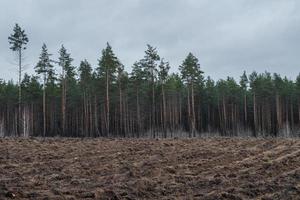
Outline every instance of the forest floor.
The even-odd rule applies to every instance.
[[[0,199],[115,199],[232,199],[300,199],[300,140],[294,139],[238,139],[226,138],[146,140],[128,139],[78,139],[52,138],[43,140],[39,138],[27,139],[19,139],[7,138],[0,140]]]

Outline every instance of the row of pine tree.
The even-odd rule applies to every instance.
[[[184,137],[211,136],[287,136],[299,136],[300,120],[300,76],[294,81],[276,74],[254,72],[248,75],[244,72],[238,83],[230,77],[216,81],[204,76],[198,60],[192,53],[188,54],[179,67],[179,73],[169,73],[170,64],[158,55],[157,48],[147,45],[144,57],[134,63],[130,73],[126,72],[121,62],[114,53],[109,43],[103,50],[97,65],[94,69],[87,60],[82,60],[78,68],[73,65],[71,55],[63,45],[59,51],[59,58],[53,58],[44,43],[39,59],[34,67],[37,74],[22,76],[22,55],[28,41],[25,31],[16,25],[13,33],[9,38],[10,47],[19,57],[19,80],[17,84],[12,81],[0,81],[0,136],[47,136],[82,137]]]

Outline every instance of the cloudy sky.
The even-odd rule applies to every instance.
[[[130,72],[133,63],[143,57],[146,44],[150,44],[158,48],[159,55],[169,61],[172,67],[172,71],[176,72],[183,59],[190,51],[198,57],[203,71],[215,79],[231,76],[238,78],[244,70],[251,72],[255,70],[260,72],[267,71],[279,73],[290,78],[295,78],[300,71],[300,1],[295,0],[159,0],[24,0],[0,0],[0,79],[16,79],[17,66],[15,66],[14,55],[9,49],[7,38],[12,32],[14,24],[18,22],[27,33],[30,40],[26,53],[26,72],[32,73],[40,52],[42,44],[46,43],[53,58],[57,58],[59,49],[62,44],[68,49],[74,59],[74,63],[77,67],[79,62],[85,58],[95,67],[101,52],[107,41],[111,44],[116,54]]]

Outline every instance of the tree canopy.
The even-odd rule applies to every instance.
[[[170,73],[171,65],[159,55],[157,48],[147,45],[144,57],[134,63],[130,70],[122,64],[108,42],[100,55],[98,66],[93,66],[85,59],[81,61],[78,67],[74,66],[72,56],[62,44],[57,62],[48,51],[47,47],[44,43],[37,63],[34,67],[36,74],[22,76],[21,84],[16,84],[12,81],[0,81],[0,129],[5,136],[20,135],[20,122],[18,118],[22,116],[22,126],[25,132],[33,136],[42,136],[105,137],[191,137],[207,135],[238,136],[299,136],[300,118],[300,74],[295,81],[276,74],[253,72],[249,74],[245,72],[241,75],[239,80],[229,77],[219,80],[213,80],[209,76],[205,77],[197,57],[189,53],[178,68],[180,73]],[[13,34],[8,38],[12,51],[25,50],[28,39],[24,31],[16,24]],[[23,90],[23,104],[18,98],[18,88]]]

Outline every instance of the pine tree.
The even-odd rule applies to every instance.
[[[151,103],[152,107],[151,106],[150,125],[150,130],[153,135],[154,138],[155,136],[155,131],[156,121],[155,114],[156,116],[155,101],[155,82],[157,78],[157,65],[159,64],[156,62],[160,60],[160,58],[157,52],[156,48],[155,48],[148,44],[147,46],[147,50],[145,51],[145,55],[141,62],[145,72],[145,76],[148,77],[148,81],[150,82],[151,86],[151,93],[152,99]]]
[[[84,135],[87,136],[91,137],[92,129],[92,125],[93,121],[92,112],[91,105],[92,107],[92,87],[93,81],[92,68],[90,64],[87,60],[83,60],[85,61],[81,61],[79,69],[79,83],[80,85],[83,102],[83,118],[82,120]]]
[[[132,68],[131,77],[134,86],[135,86],[136,106],[136,121],[137,127],[138,138],[139,136],[139,135],[142,130],[142,121],[144,121],[140,118],[142,118],[141,114],[140,95],[141,91],[140,91],[143,84],[145,80],[145,74],[143,70],[143,67],[141,62],[135,62]]]
[[[253,108],[253,129],[252,129],[254,133],[254,136],[257,136],[257,99],[256,95],[257,85],[257,76],[258,76],[257,72],[253,71],[255,72],[252,72],[249,76],[249,81],[252,95],[253,101],[252,100]]]
[[[116,78],[117,69],[121,64],[117,57],[115,55],[109,43],[108,42],[106,48],[102,50],[102,55],[99,61],[99,66],[97,69],[99,76],[105,79],[105,86],[106,90],[105,95],[105,110],[106,116],[105,121],[106,135],[108,136],[110,133],[110,119],[111,121],[110,112],[110,97],[109,93],[111,84]]]
[[[205,83],[205,97],[204,102],[207,106],[206,112],[207,114],[207,131],[210,132],[212,131],[212,127],[213,127],[215,123],[214,108],[217,105],[216,100],[217,99],[215,82],[208,76]]]
[[[283,88],[283,81],[279,74],[275,73],[273,75],[273,82],[275,90],[275,94],[276,110],[276,119],[277,123],[276,132],[277,135],[279,131],[280,132],[283,126],[282,112],[283,110],[282,102],[283,102],[282,98]]]
[[[46,126],[47,122],[46,117],[46,87],[50,79],[52,81],[54,73],[53,65],[51,64],[50,59],[51,54],[48,53],[48,50],[46,44],[43,44],[42,49],[42,51],[39,58],[40,59],[35,67],[35,70],[37,74],[42,75],[43,89],[43,135],[45,138],[47,129]]]
[[[158,76],[161,86],[162,100],[162,104],[163,120],[162,124],[163,130],[165,134],[164,137],[166,137],[167,122],[167,118],[166,101],[165,86],[168,76],[168,74],[170,67],[168,62],[164,62],[164,59],[161,59],[161,61],[159,65],[159,69]]]
[[[13,30],[13,34],[11,34],[8,38],[9,44],[11,45],[10,48],[12,51],[17,52],[18,58],[18,63],[19,71],[18,69],[19,81],[19,92],[18,97],[19,95],[18,106],[18,113],[19,123],[18,130],[18,134],[21,135],[22,131],[24,132],[21,127],[23,123],[24,119],[22,120],[21,114],[22,110],[22,92],[21,88],[22,68],[22,61],[23,57],[22,53],[26,48],[26,46],[29,41],[27,35],[25,34],[25,30],[22,30],[20,26],[17,24],[15,24],[15,26]]]
[[[248,78],[246,74],[246,71],[244,71],[242,76],[240,78],[240,85],[243,92],[244,100],[244,124],[246,128],[247,124],[247,120],[248,122],[247,113],[247,91],[248,81],[249,83]]]
[[[117,69],[117,81],[119,93],[119,113],[118,128],[117,126],[118,131],[122,137],[126,137],[126,133],[128,132],[128,127],[126,109],[126,95],[125,93],[126,87],[128,80],[128,74],[124,71],[124,67],[123,65],[119,65],[119,66]]]
[[[200,69],[200,65],[198,59],[191,53],[189,53],[185,60],[183,62],[181,66],[179,66],[179,71],[180,69],[182,79],[184,80],[188,87],[188,113],[189,129],[193,136],[195,136],[195,125],[196,121],[195,110],[195,100],[194,90],[195,84],[196,84],[201,80],[203,79],[202,75],[203,73]]]
[[[62,112],[61,123],[62,133],[65,137],[66,131],[66,115],[67,97],[68,83],[70,80],[74,80],[75,73],[72,64],[73,59],[71,58],[69,53],[67,53],[67,51],[63,45],[62,46],[59,52],[60,55],[59,60],[59,66],[61,66],[62,70],[61,81],[62,99],[61,108]]]

